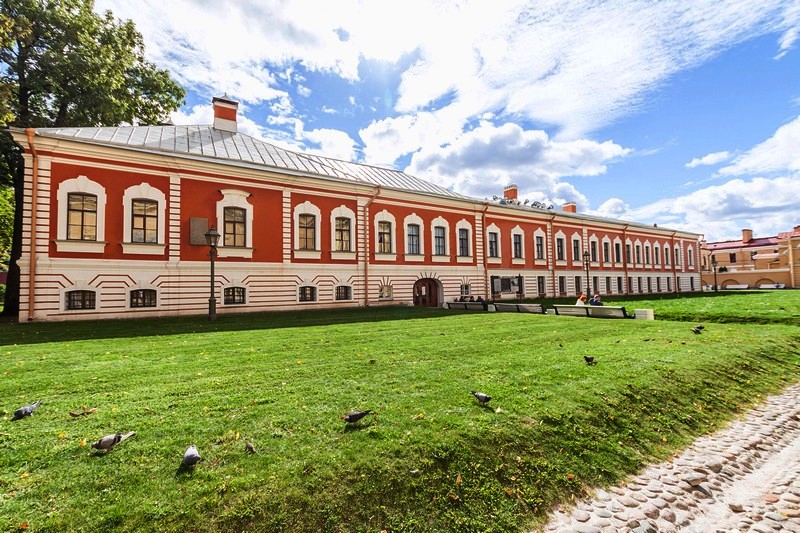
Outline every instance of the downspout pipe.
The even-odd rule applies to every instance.
[[[670,250],[672,257],[672,266],[674,289],[674,293],[681,293],[680,288],[678,282],[677,273],[677,269],[676,271],[678,257],[675,253],[675,244],[674,246],[676,232],[673,232],[670,238]]]
[[[626,290],[626,294],[630,295],[631,293],[630,280],[628,268],[627,237],[627,230],[630,226],[626,223],[623,228],[622,236],[623,256],[623,263],[624,273],[625,279],[624,279]]]
[[[553,214],[548,221],[551,253],[550,255],[552,264],[548,263],[548,267],[551,273],[551,281],[553,289],[553,297],[557,297],[560,296],[556,282],[556,265],[555,236],[553,230],[553,222],[555,218],[555,214]]]
[[[491,291],[488,267],[488,254],[486,238],[486,214],[489,208],[489,202],[484,202],[484,208],[481,214],[481,219],[482,233],[481,238],[483,242],[482,251],[483,251],[482,264],[483,262],[484,280],[485,300],[490,300]]]
[[[378,197],[381,192],[382,186],[378,184],[375,192],[365,205],[364,209],[365,215],[365,253],[364,276],[364,306],[369,307],[369,281],[370,249],[370,238],[369,225],[370,221],[369,208],[372,202]]]
[[[33,321],[35,317],[36,248],[37,232],[38,188],[38,156],[34,142],[35,129],[31,128],[25,128],[28,144],[32,157],[32,185],[31,208],[31,231],[29,261],[28,313],[27,321]]]

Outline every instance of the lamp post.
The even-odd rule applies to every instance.
[[[712,254],[711,261],[711,265],[713,270],[714,280],[714,292],[718,292],[717,277],[717,262],[714,256]]]
[[[208,320],[212,321],[216,319],[215,277],[215,256],[220,235],[213,225],[204,235],[208,246],[210,247],[210,291]]]
[[[586,275],[586,287],[585,292],[587,295],[591,292],[590,289],[590,278],[589,271],[590,261],[591,257],[589,251],[585,251],[583,254],[583,258]]]

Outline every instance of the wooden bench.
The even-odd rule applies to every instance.
[[[513,312],[536,313],[543,314],[544,310],[541,304],[533,304],[529,303],[525,304],[507,303],[500,303],[496,302],[494,305],[497,312]]]
[[[785,284],[777,283],[775,284],[763,284],[759,285],[760,290],[761,289],[781,289],[785,288]]]
[[[446,302],[447,308],[449,309],[472,310],[484,311],[487,308],[484,306],[484,302]]]
[[[722,288],[726,290],[744,290],[749,288],[749,285],[745,284],[739,284],[737,285],[727,285],[723,287]]]
[[[583,306],[575,305],[566,305],[554,304],[553,306],[556,315],[565,316],[579,316],[599,318],[633,318],[626,312],[625,307],[613,306],[595,306],[587,305]]]

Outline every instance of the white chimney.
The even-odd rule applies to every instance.
[[[221,97],[214,97],[212,101],[214,113],[214,120],[213,127],[219,130],[237,133],[237,116],[238,102],[232,100],[226,94]]]

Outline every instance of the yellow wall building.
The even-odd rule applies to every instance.
[[[741,240],[710,242],[701,241],[701,263],[702,281],[705,288],[713,290],[715,286],[720,289],[796,288],[800,287],[800,225],[796,225],[791,231],[780,233],[774,237],[754,238],[752,230],[743,228]]]

